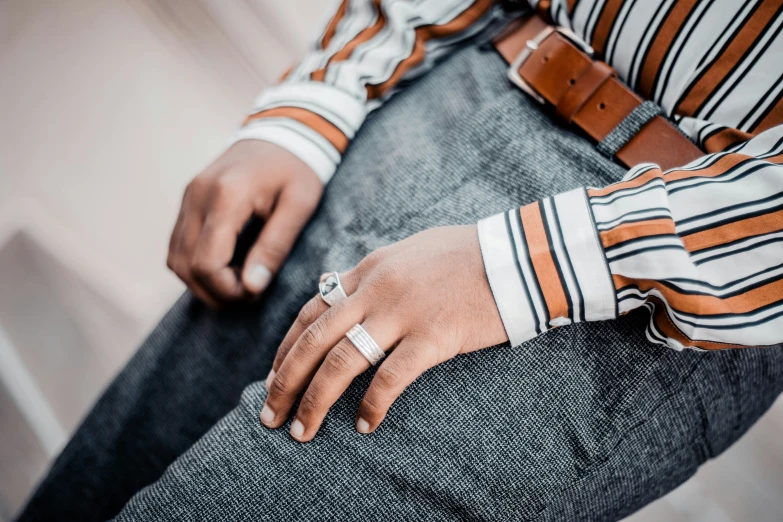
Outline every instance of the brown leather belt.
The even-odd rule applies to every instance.
[[[596,142],[601,142],[625,121],[644,101],[617,78],[614,70],[608,64],[592,59],[593,50],[571,31],[549,25],[536,15],[514,21],[494,42],[496,49],[511,66],[508,76],[511,80],[540,103],[552,105],[560,118],[579,127]],[[655,162],[665,170],[683,165],[705,154],[688,139],[667,119],[659,115],[651,118],[627,141],[613,153],[616,160],[629,167],[643,162]]]

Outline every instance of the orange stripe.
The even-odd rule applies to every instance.
[[[533,203],[520,208],[520,214],[527,241],[527,245],[537,279],[542,290],[549,312],[549,320],[559,317],[568,317],[568,305],[564,290],[562,286],[552,253],[549,246],[539,204]]]
[[[749,19],[745,22],[740,30],[723,52],[715,59],[709,68],[694,84],[690,86],[681,102],[677,104],[673,112],[685,116],[692,116],[701,106],[740,60],[762,33],[766,26],[774,21],[774,15],[783,2],[779,0],[764,0]]]
[[[764,119],[751,130],[755,133],[760,133],[773,127],[783,124],[783,95],[781,95],[777,101],[776,105],[773,108],[764,118]]]
[[[348,4],[348,0],[343,0],[335,14],[326,27],[321,43],[321,48],[326,49],[331,41],[336,31],[338,24],[344,17],[347,11]]]
[[[332,64],[344,61],[349,58],[356,47],[368,41],[376,35],[384,26],[386,22],[385,12],[381,7],[381,0],[374,0],[375,6],[379,13],[376,22],[370,27],[363,30],[344,47],[329,58],[326,66],[311,73],[311,79],[315,81],[323,81],[325,77],[327,68]]]
[[[654,168],[649,171],[629,181],[615,183],[604,188],[600,189],[588,189],[587,194],[591,197],[605,196],[620,190],[635,188],[645,184],[646,183],[657,177],[662,177],[662,172],[659,168]]]
[[[733,145],[751,139],[752,135],[733,128],[726,128],[714,134],[704,141],[703,146],[706,151],[710,153],[715,152],[720,152]]]
[[[690,13],[698,2],[698,0],[678,0],[660,26],[652,42],[648,48],[637,84],[637,91],[645,98],[650,99],[654,83],[663,61],[674,41],[678,32],[687,19]]]
[[[573,13],[574,8],[578,0],[568,0],[567,3],[568,12],[569,14]]]
[[[373,99],[381,96],[396,85],[405,74],[413,67],[421,63],[425,55],[425,44],[429,39],[446,37],[461,32],[478,20],[492,7],[494,0],[478,0],[452,21],[445,24],[424,26],[416,29],[416,37],[412,52],[409,56],[399,63],[389,79],[378,85],[370,85],[366,87],[369,99]]]
[[[666,183],[695,177],[714,177],[722,174],[749,158],[750,157],[742,154],[730,154],[721,158],[709,167],[693,171],[683,170],[675,170],[667,172],[664,176]]]
[[[604,53],[611,29],[625,0],[607,0],[596,24],[592,44],[595,51],[600,55]]]
[[[783,210],[774,212],[730,223],[683,237],[685,248],[692,253],[703,249],[721,245],[745,238],[779,231],[783,229]]]
[[[293,107],[279,107],[281,108],[268,109],[252,115],[247,118],[244,123],[245,125],[254,120],[265,118],[283,117],[295,120],[305,125],[324,137],[341,153],[345,151],[348,145],[348,138],[337,127],[327,120],[319,115],[304,109]]]
[[[635,285],[644,292],[654,289],[658,290],[672,307],[682,312],[702,316],[731,313],[732,314],[747,313],[783,299],[783,279],[776,280],[738,295],[726,298],[706,295],[696,295],[684,294],[670,288],[655,280],[637,279],[619,275],[612,275],[617,292],[626,286]]]
[[[715,350],[747,347],[743,345],[730,344],[707,341],[693,341],[688,337],[672,322],[667,313],[664,305],[659,298],[652,297],[649,301],[655,301],[657,305],[655,311],[654,320],[657,327],[665,336],[676,340],[686,347],[695,347],[708,350]]]
[[[599,232],[604,248],[608,248],[629,240],[663,234],[675,234],[676,230],[673,220],[669,219],[655,219],[633,223],[627,223],[621,224],[612,229]]]

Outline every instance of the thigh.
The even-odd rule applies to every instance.
[[[370,520],[512,520],[535,519],[568,520],[617,520],[680,484],[706,460],[732,444],[770,404],[783,384],[783,357],[779,349],[710,354],[674,352],[649,344],[641,333],[645,314],[634,314],[617,322],[581,325],[555,331],[518,348],[496,348],[461,356],[425,373],[400,398],[381,427],[372,435],[359,435],[354,428],[354,414],[371,375],[362,375],[334,407],[316,438],[308,444],[296,443],[288,434],[288,425],[273,431],[260,426],[257,415],[267,392],[260,382],[245,389],[239,405],[168,469],[161,479],[132,498],[117,520]]]
[[[360,376],[332,409],[314,442],[299,445],[288,436],[288,426],[272,431],[260,426],[257,416],[267,393],[259,381],[245,388],[239,403],[154,483],[134,497],[119,516],[119,520],[230,519],[311,520],[420,519],[614,519],[639,507],[683,481],[705,460],[735,441],[772,402],[783,384],[783,354],[780,349],[717,353],[678,353],[648,343],[643,334],[647,314],[642,311],[616,321],[563,327],[516,348],[494,348],[462,356],[426,372],[396,402],[382,426],[372,435],[359,435],[354,428],[354,413],[372,374]],[[267,364],[298,306],[314,293],[318,273],[350,267],[372,250],[430,226],[475,222],[484,216],[580,185],[602,185],[620,178],[623,170],[598,155],[589,143],[557,124],[504,81],[502,62],[492,54],[467,49],[400,95],[366,124],[328,188],[323,204],[270,290],[260,313],[256,349]]]

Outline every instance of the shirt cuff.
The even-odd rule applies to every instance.
[[[324,183],[329,181],[348,146],[366,117],[366,107],[365,102],[329,85],[319,82],[291,82],[278,85],[267,89],[255,100],[253,110],[241,129],[236,132],[231,143],[247,139],[257,139],[273,143],[284,148],[298,157],[314,170]]]
[[[611,319],[617,316],[615,290],[604,252],[598,236],[585,190],[578,189],[481,220],[478,225],[479,240],[487,276],[503,323],[512,346],[518,345],[552,328],[578,322]]]

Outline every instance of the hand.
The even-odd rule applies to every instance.
[[[304,442],[313,439],[330,408],[355,378],[369,368],[369,363],[343,335],[359,322],[385,352],[394,349],[381,364],[359,407],[356,423],[357,430],[363,433],[373,432],[382,421],[391,405],[407,386],[426,370],[457,355],[502,343],[508,339],[486,278],[475,226],[455,226],[431,229],[372,253],[352,270],[339,276],[349,297],[331,308],[317,295],[305,305],[280,346],[267,382],[269,393],[261,414],[263,424],[271,428],[279,427],[286,421],[299,394],[304,392],[290,434],[298,441]]]
[[[228,302],[259,295],[266,287],[289,253],[298,235],[316,208],[323,192],[323,184],[312,169],[285,149],[264,141],[246,140],[235,144],[189,184],[185,192],[179,216],[171,236],[167,264],[196,296],[215,309]],[[248,254],[242,269],[229,266],[241,228],[254,215],[265,221],[262,231]]]

